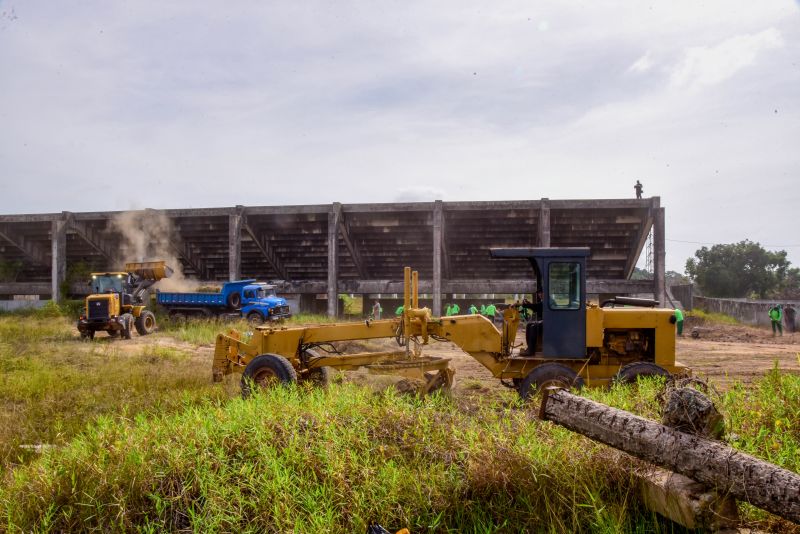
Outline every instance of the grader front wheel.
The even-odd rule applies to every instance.
[[[249,397],[255,389],[273,387],[278,385],[289,384],[297,381],[297,375],[295,370],[289,361],[285,358],[281,356],[273,354],[265,354],[256,357],[248,364],[243,373],[241,381],[242,396],[245,398]]]

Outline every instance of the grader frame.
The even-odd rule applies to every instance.
[[[535,354],[523,356],[515,343],[520,316],[516,307],[512,306],[503,311],[503,321],[500,330],[488,319],[478,314],[433,318],[429,309],[419,307],[418,273],[406,267],[404,271],[404,311],[401,317],[392,319],[295,327],[277,326],[258,326],[248,340],[237,331],[217,335],[212,371],[214,381],[221,381],[226,374],[239,373],[261,385],[268,381],[318,380],[327,374],[327,369],[352,370],[364,367],[373,373],[401,375],[416,380],[419,392],[424,394],[439,388],[449,389],[454,381],[448,359],[422,355],[422,348],[432,340],[452,342],[480,363],[505,384],[518,388],[524,396],[530,389],[522,384],[536,367],[548,365],[573,373],[579,384],[591,386],[607,385],[619,372],[622,366],[637,361],[636,355],[619,354],[605,346],[603,329],[611,331],[650,329],[654,334],[655,363],[668,373],[680,373],[686,368],[674,360],[674,325],[669,320],[670,310],[603,309],[591,306],[581,310],[586,316],[586,357],[558,359]],[[345,341],[393,338],[399,343],[398,351],[343,354],[333,351],[322,355],[314,350]],[[537,387],[548,385],[537,379]]]

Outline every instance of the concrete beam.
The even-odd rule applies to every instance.
[[[432,285],[431,289],[432,295],[432,312],[434,316],[441,316],[442,306],[442,260],[443,228],[444,222],[442,200],[436,200],[433,209],[433,262]]]
[[[499,294],[532,293],[536,291],[536,282],[532,279],[499,280],[495,279],[464,279],[460,280],[443,280],[441,288],[441,293],[464,293],[468,294],[495,293]],[[651,280],[619,280],[591,279],[587,282],[587,294],[622,294],[651,293],[653,285]],[[403,282],[399,280],[339,280],[337,284],[338,293],[381,294],[403,294]],[[277,292],[284,293],[319,294],[328,292],[328,284],[323,280],[311,281],[285,281],[277,283]],[[430,280],[419,280],[419,293],[434,293],[434,283]]]
[[[537,242],[539,247],[551,247],[550,212],[549,198],[542,198],[539,205],[538,232],[538,238]]]
[[[243,219],[241,206],[238,205],[236,213],[230,213],[228,217],[229,221],[228,226],[228,242],[229,280],[233,281],[241,279],[241,239],[242,219]]]
[[[9,225],[0,225],[0,239],[4,239],[22,252],[22,254],[36,264],[44,266],[50,266],[51,264],[46,254],[46,250],[37,243],[15,232],[13,228]]]
[[[76,220],[73,214],[69,212],[62,212],[67,223],[67,227],[72,230],[88,244],[99,253],[109,260],[115,260],[115,255],[114,251],[116,247],[105,239],[100,233],[96,231],[90,226],[84,222]]]
[[[356,268],[360,278],[364,279],[369,278],[362,258],[359,251],[356,247],[351,236],[350,229],[346,219],[342,211],[342,205],[336,201],[333,205],[334,211],[338,211],[339,226],[339,230]]]
[[[65,216],[64,218],[51,221],[51,240],[52,250],[51,259],[52,263],[51,286],[51,298],[56,302],[61,301],[60,287],[66,278],[66,239],[67,221]]]
[[[662,307],[667,307],[665,273],[665,209],[658,207],[654,212],[653,244],[654,248],[653,255],[654,277],[653,284],[654,282],[653,290],[655,297],[659,302]]]
[[[327,292],[327,315],[335,318],[338,314],[338,231],[341,214],[341,210],[334,205],[329,212],[328,217],[328,263],[327,267],[328,271]]]
[[[263,256],[269,264],[273,271],[277,273],[280,278],[284,279],[288,279],[287,271],[279,257],[266,239],[259,238],[249,223],[245,215],[245,217],[242,222],[242,230],[249,236]]]

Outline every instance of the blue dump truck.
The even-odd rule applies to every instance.
[[[286,299],[273,295],[272,286],[250,279],[224,283],[220,292],[208,293],[156,292],[156,301],[159,306],[167,310],[170,318],[180,322],[188,317],[243,317],[252,323],[259,324],[268,321],[275,321],[292,317]]]

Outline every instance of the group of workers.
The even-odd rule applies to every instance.
[[[468,309],[468,313],[472,315],[481,314],[493,321],[497,313],[497,307],[493,304],[486,305],[482,304],[479,310],[474,304],[471,304]],[[452,316],[459,315],[461,311],[460,306],[456,303],[451,303],[446,305],[445,316]],[[404,305],[401,305],[395,309],[395,316],[400,317],[403,313],[404,309]],[[380,307],[379,301],[375,301],[375,305],[373,307],[373,317],[380,318],[380,311],[376,316],[376,309]]]

